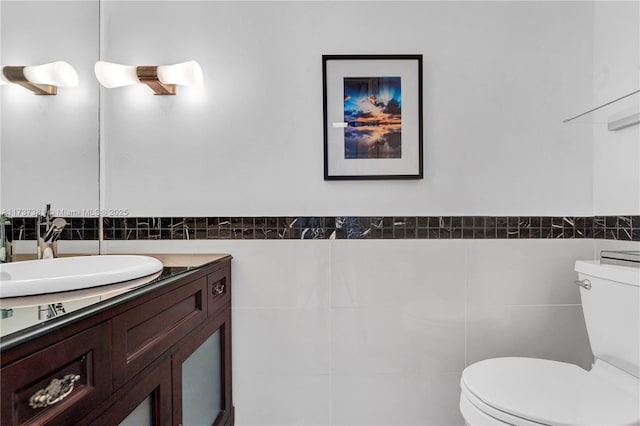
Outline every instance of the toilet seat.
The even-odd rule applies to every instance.
[[[571,364],[547,360],[527,358],[496,358],[479,362],[468,367],[463,372],[461,382],[461,409],[472,414],[473,409],[479,410],[476,417],[486,416],[487,421],[480,424],[542,425],[567,426],[640,425],[640,401],[637,397],[598,376]],[[472,424],[472,419],[466,419]]]
[[[460,400],[460,410],[464,417],[468,426],[503,426],[507,425],[512,426],[546,426],[539,423],[524,419],[496,409],[486,404],[469,392],[469,391],[463,387]]]

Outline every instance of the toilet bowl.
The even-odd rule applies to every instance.
[[[460,410],[468,426],[536,425],[555,426],[598,426],[629,425],[640,426],[640,269],[636,267],[602,264],[598,261],[578,261],[575,268],[583,285],[580,290],[587,329],[595,360],[590,372],[571,364],[549,360],[513,357],[488,359],[471,365],[463,371],[461,382]]]

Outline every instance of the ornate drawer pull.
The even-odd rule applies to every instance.
[[[46,388],[40,390],[33,394],[29,400],[29,406],[33,408],[41,408],[53,405],[61,401],[73,391],[75,382],[80,380],[80,375],[69,374],[60,379],[53,379]]]
[[[216,296],[221,294],[224,292],[225,286],[222,282],[217,282],[213,287],[212,292],[213,296]]]

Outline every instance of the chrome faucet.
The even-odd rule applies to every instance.
[[[57,257],[57,241],[67,223],[65,219],[61,218],[52,219],[51,210],[51,204],[46,204],[45,214],[37,217],[36,233],[37,235],[37,258],[39,259]]]
[[[3,214],[0,217],[0,263],[12,262],[12,250],[13,246],[7,230],[6,226],[12,224],[10,219]]]
[[[47,320],[58,316],[66,313],[66,309],[64,308],[63,304],[58,302],[59,303],[55,303],[46,305],[38,305],[38,320]]]

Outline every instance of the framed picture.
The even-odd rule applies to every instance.
[[[323,55],[324,137],[324,180],[411,179],[423,179],[422,70],[422,55]]]

